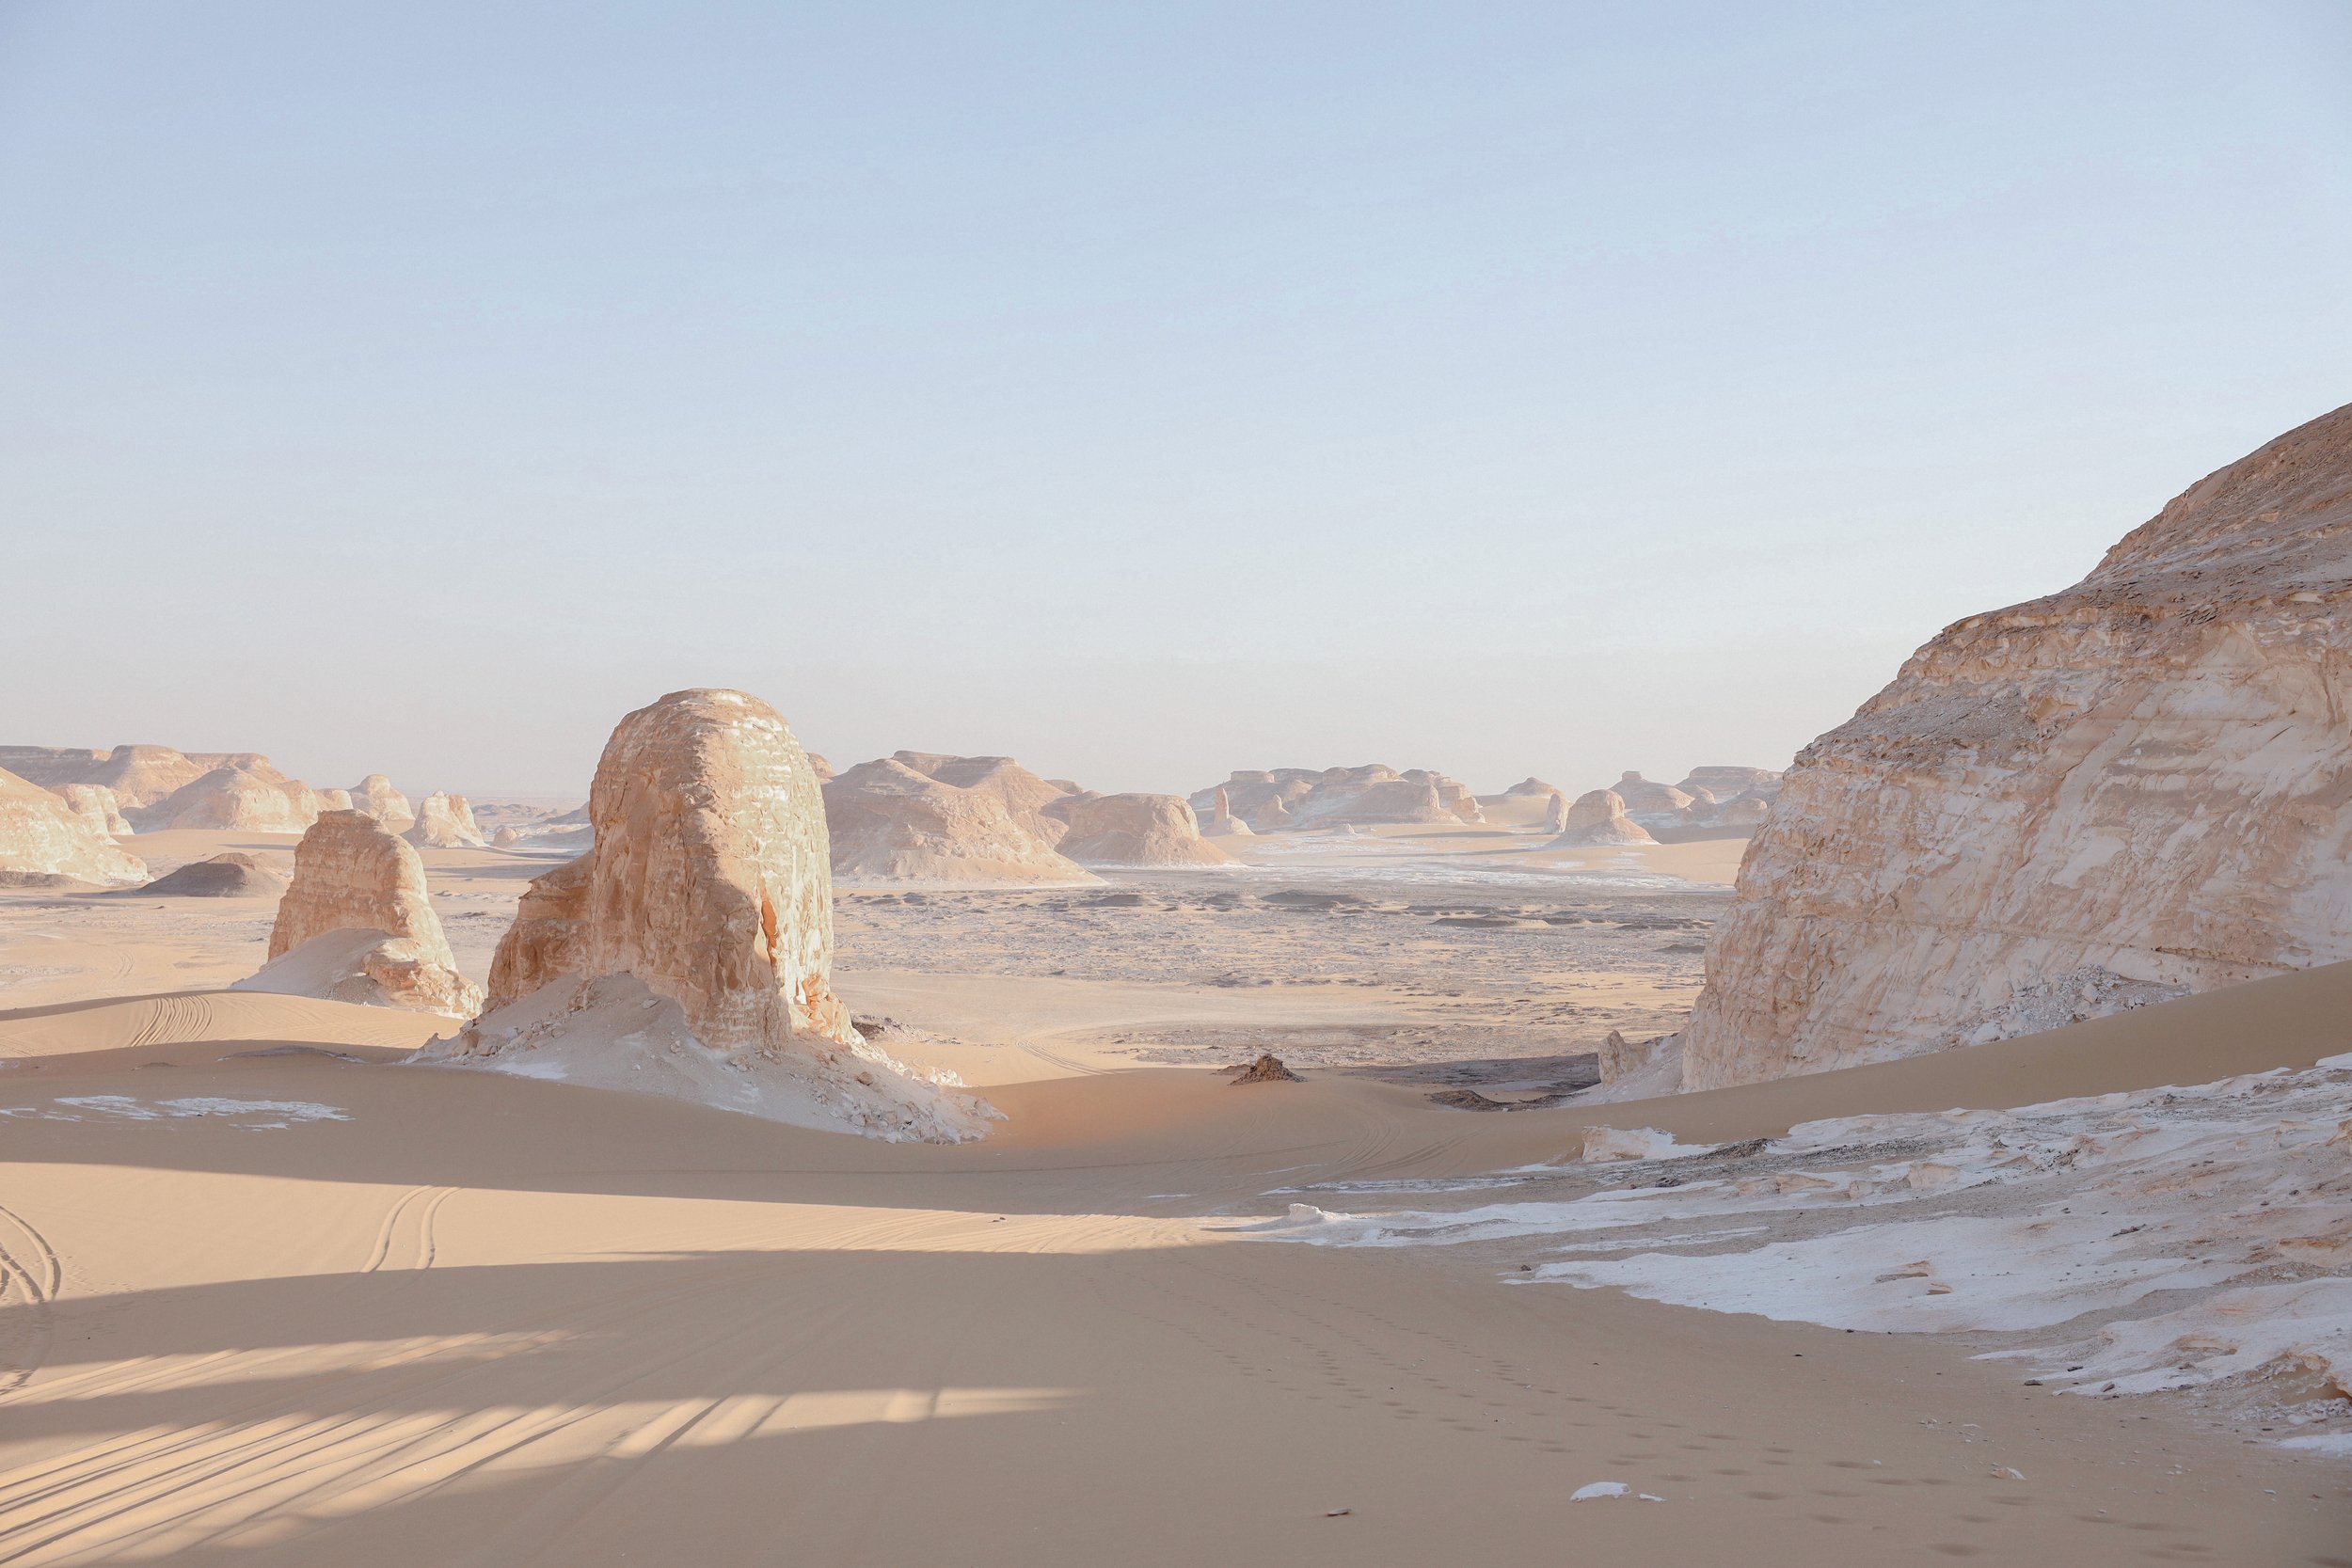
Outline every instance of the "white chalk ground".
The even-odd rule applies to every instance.
[[[979,1137],[998,1113],[963,1088],[956,1074],[911,1068],[870,1043],[845,1046],[819,1039],[785,1053],[722,1052],[694,1037],[682,1007],[627,974],[587,981],[559,980],[488,1014],[453,1038],[436,1038],[413,1058],[419,1065],[480,1069],[633,1093],[655,1094],[818,1131],[850,1131],[888,1141],[959,1142]]]
[[[2294,1435],[2298,1449],[2352,1456],[2352,1054],[2310,1069],[1994,1111],[1867,1116],[1800,1124],[1780,1139],[1708,1151],[1648,1130],[1594,1130],[1581,1155],[1604,1185],[1555,1201],[1486,1203],[1463,1209],[1342,1213],[1295,1202],[1284,1218],[1241,1228],[1270,1238],[1353,1247],[1522,1242],[1514,1256],[1550,1257],[1505,1276],[1516,1282],[1616,1287],[1644,1299],[1861,1331],[2006,1335],[1985,1355],[2019,1359],[2031,1378],[2064,1392],[2112,1395],[2192,1392],[2249,1426]],[[1487,1191],[1542,1179],[1521,1170],[1487,1179]]]

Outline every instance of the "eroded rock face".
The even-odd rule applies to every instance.
[[[148,879],[145,863],[123,851],[102,829],[72,809],[62,797],[8,771],[0,771],[0,880],[38,884],[62,880],[106,886],[142,883]]]
[[[238,754],[133,815],[142,830],[196,829],[295,833],[304,832],[317,819],[321,806],[314,793],[299,781],[289,778],[258,753]]]
[[[1780,772],[1760,768],[1725,766],[1706,766],[1692,768],[1677,787],[1696,800],[1703,790],[1707,797],[1718,802],[1751,794],[1767,799],[1778,789],[1782,777]]]
[[[851,768],[822,787],[835,874],[864,880],[1041,883],[1094,880],[1092,874],[1057,851],[1053,844],[1068,832],[1068,824],[1043,816],[1042,807],[1062,794],[1036,779],[1036,786],[1052,792],[1042,800],[1001,759],[954,759],[903,752]],[[942,777],[909,765],[908,756],[953,777]],[[955,784],[953,776],[973,780],[970,785]]]
[[[1261,832],[1297,828],[1484,821],[1482,812],[1466,785],[1440,773],[1423,769],[1398,770],[1375,764],[1321,769],[1236,770],[1224,784],[1196,792],[1189,800],[1198,812],[1211,812],[1218,789],[1226,793],[1229,812]]]
[[[693,689],[671,694],[624,718],[603,751],[588,804],[596,847],[533,881],[494,958],[489,1010],[460,1037],[430,1053],[438,1060],[665,1094],[777,1119],[898,1138],[954,1139],[976,1134],[984,1110],[868,1045],[830,987],[833,932],[831,854],[819,783],[789,728],[771,706],[739,690]]]
[[[2058,594],[1959,621],[1915,653],[1891,685],[1799,755],[1743,864],[1732,906],[1708,946],[1707,985],[1683,1039],[1685,1084],[1703,1088],[1915,1053],[1966,1041],[2058,1005],[2206,989],[2350,957],[2352,953],[2352,407],[2318,419],[2198,483],[2118,544],[2086,579]]]
[[[56,792],[74,814],[91,826],[94,831],[109,838],[130,837],[134,831],[122,815],[114,793],[106,786],[69,783]]]
[[[1503,793],[1512,797],[1539,797],[1547,795],[1565,795],[1558,787],[1535,777],[1531,776],[1507,788]]]
[[[421,847],[483,847],[488,843],[474,819],[466,797],[435,791],[418,805],[414,823],[403,835],[408,842]]]
[[[1692,800],[1692,797],[1676,787],[1646,780],[1640,772],[1627,771],[1612,790],[1623,800],[1625,813],[1639,821],[1660,825],[1671,824]]]
[[[1203,834],[1210,837],[1231,837],[1252,836],[1253,831],[1248,824],[1232,814],[1228,790],[1222,785],[1214,790],[1213,805],[1201,828]]]
[[[366,812],[325,812],[295,846],[294,875],[278,908],[267,948],[268,965],[242,986],[466,1017],[479,1009],[483,992],[459,973],[430,897],[421,863],[414,849]]]
[[[250,759],[251,753],[183,753],[167,746],[124,745],[106,752],[86,749],[19,746],[0,747],[0,767],[53,792],[73,783],[110,788],[122,810],[135,810],[151,804],[219,766]]]
[[[1567,831],[1569,824],[1570,804],[1563,793],[1554,790],[1550,795],[1547,803],[1544,830],[1556,835]]]
[[[1652,835],[1627,814],[1625,800],[1613,790],[1603,789],[1587,792],[1567,808],[1561,832],[1548,847],[1569,848],[1648,844],[1656,842]]]
[[[1058,843],[1066,831],[1066,823],[1047,814],[1045,808],[1075,789],[1041,778],[1010,758],[1000,756],[961,757],[900,750],[893,759],[917,772],[947,785],[996,798],[1017,824],[1050,847]]]
[[[392,832],[404,832],[416,822],[417,813],[408,799],[393,785],[387,776],[377,773],[367,776],[348,791],[350,806],[374,816]]]
[[[1173,866],[1231,864],[1232,858],[1202,837],[1191,807],[1181,798],[1167,794],[1129,793],[1120,795],[1069,795],[1046,808],[1068,823],[1068,832],[1058,847],[1061,853],[1082,864],[1104,866]]]

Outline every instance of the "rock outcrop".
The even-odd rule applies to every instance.
[[[1218,785],[1214,792],[1212,807],[1201,824],[1201,832],[1207,837],[1241,837],[1254,835],[1251,827],[1232,813],[1227,788]]]
[[[1692,768],[1690,773],[1677,787],[1695,800],[1703,792],[1710,800],[1721,803],[1747,794],[1768,799],[1777,792],[1782,777],[1781,772],[1758,768],[1725,766],[1707,766]]]
[[[252,855],[232,851],[187,863],[133,892],[136,895],[203,897],[279,896],[289,888],[288,877]]]
[[[1174,795],[1144,793],[1107,795],[1085,793],[1064,796],[1044,809],[1069,828],[1058,846],[1059,853],[1085,866],[1169,867],[1232,864],[1232,857],[1203,838],[1193,812],[1185,800]]]
[[[367,776],[348,791],[348,798],[352,808],[368,812],[394,832],[405,832],[417,820],[417,812],[404,793],[397,789],[386,775],[378,773]]]
[[[944,758],[929,753],[902,752],[851,768],[822,787],[835,875],[863,880],[1039,883],[1097,880],[1092,875],[1053,847],[1068,831],[1068,824],[1043,815],[1043,807],[1062,794],[1004,758]]]
[[[1684,1083],[1698,1089],[1894,1057],[1994,1037],[2047,1011],[2223,985],[2352,957],[2352,420],[2347,406],[2303,426],[2199,483],[2115,546],[2089,577],[2063,593],[1957,622],[1915,653],[1891,685],[1800,754],[1750,851],[1707,957],[1707,985],[1682,1039]]]
[[[68,784],[57,792],[72,812],[103,836],[117,839],[133,835],[134,830],[122,815],[113,791],[106,786],[82,784]]]
[[[414,822],[402,836],[418,847],[481,847],[488,842],[476,823],[465,796],[436,791],[418,804]]]
[[[1569,826],[1570,805],[1564,793],[1553,791],[1549,798],[1543,827],[1544,831],[1555,835],[1566,832]]]
[[[74,882],[108,886],[141,883],[148,879],[145,863],[120,849],[106,833],[71,807],[60,796],[6,770],[0,770],[0,882],[37,885]]]
[[[1188,801],[1199,813],[1212,812],[1218,790],[1226,794],[1229,812],[1261,833],[1297,828],[1481,822],[1484,815],[1466,785],[1444,775],[1423,769],[1396,770],[1382,765],[1318,769],[1236,770],[1224,784],[1196,792]]]
[[[1548,795],[1565,795],[1558,787],[1535,777],[1531,776],[1507,788],[1503,793],[1506,797],[1540,797]]]
[[[249,759],[250,753],[183,753],[172,748],[153,745],[123,745],[107,752],[84,749],[15,746],[0,747],[0,767],[54,792],[72,783],[110,788],[125,812],[146,807],[224,764]]]
[[[1657,842],[1648,832],[1627,814],[1625,800],[1613,790],[1601,789],[1587,792],[1567,808],[1561,832],[1547,847],[1572,848],[1649,844]]]
[[[431,902],[422,865],[414,849],[368,814],[355,810],[323,813],[294,847],[294,874],[280,903],[267,949],[268,964],[238,987],[467,1017],[479,1009],[483,992],[459,973]]]
[[[1627,770],[1611,789],[1623,800],[1625,814],[1646,826],[1671,826],[1685,808],[1692,804],[1693,798],[1677,788],[1647,780],[1638,772]]]
[[[143,831],[195,829],[291,833],[302,832],[317,819],[321,806],[314,793],[299,781],[289,778],[259,754],[244,753],[232,757],[152,803],[128,813]]]
[[[689,1098],[771,1118],[898,1138],[952,1140],[976,1133],[982,1110],[868,1045],[830,987],[833,927],[831,856],[820,786],[790,729],[771,706],[738,690],[694,689],[672,693],[623,719],[602,752],[588,804],[596,847],[533,882],[493,961],[489,1010],[454,1041],[433,1049],[435,1059]]]

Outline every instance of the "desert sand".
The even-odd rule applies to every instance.
[[[2017,1103],[2312,1061],[2347,1048],[2344,975],[2315,971],[2292,996],[2243,988],[2085,1025],[2062,1051],[2025,1041],[1633,1105],[1578,1108],[1490,1064],[1585,1058],[1606,1029],[1687,1009],[1705,928],[1724,905],[1741,840],[1569,854],[1544,848],[1541,797],[1521,797],[1526,821],[1377,829],[1228,841],[1254,868],[1112,874],[1105,888],[849,893],[839,904],[834,987],[859,1015],[889,1015],[899,1054],[963,1074],[1006,1117],[977,1144],[885,1144],[599,1087],[406,1065],[446,1020],[224,987],[255,965],[276,901],[9,890],[0,895],[0,1216],[8,1420],[0,1423],[0,1559],[29,1563],[732,1562],[1023,1563],[1716,1561],[1820,1565],[1927,1560],[2331,1563],[2352,1533],[2343,1464],[2193,1400],[2062,1396],[1970,1335],[1859,1332],[1508,1279],[1559,1257],[1542,1239],[1380,1247],[1283,1244],[1288,1204],[1439,1210],[1491,1201],[1494,1173],[1541,1165],[1554,1196],[1589,1185],[1588,1127],[1651,1128],[1686,1141],[1761,1138],[1822,1117]],[[560,853],[420,850],[457,962],[480,977],[525,885]],[[155,871],[232,850],[285,865],[292,836],[180,831],[139,839]],[[1268,1041],[1306,1080],[1233,1087],[1223,1072]],[[1431,1099],[1464,1067],[1509,1114],[1471,1114]]]

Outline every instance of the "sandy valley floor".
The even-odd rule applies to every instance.
[[[1254,1230],[1299,1194],[1465,1178],[1574,1157],[1596,1119],[1730,1143],[1822,1116],[2004,1104],[2155,1084],[2203,1043],[2105,1032],[2047,1062],[2001,1048],[1633,1107],[1468,1114],[1378,1075],[1454,1058],[1573,1057],[1606,1031],[1671,1028],[1739,846],[1691,845],[1554,870],[1500,833],[1451,847],[1390,842],[1270,847],[1257,870],[1040,894],[843,895],[844,993],[984,1088],[1008,1119],[975,1146],[891,1146],[577,1086],[398,1066],[432,1020],[221,988],[257,965],[268,903],[0,895],[0,1562],[244,1564],[1898,1563],[2352,1563],[2347,1467],[2163,1400],[2062,1397],[1955,1338],[1854,1332],[1638,1301],[1613,1290],[1502,1284],[1537,1254],[1508,1243],[1375,1249],[1281,1244]],[[532,860],[470,850],[426,856],[459,957],[478,975]],[[2239,1031],[2210,1011],[2184,1027],[2231,1036],[2230,1071],[2310,1063],[2348,1009],[2340,978],[2322,976]],[[1312,1068],[1305,1085],[1235,1087],[1202,1068],[1269,1047]],[[232,844],[217,835],[156,835],[136,846],[157,869]],[[1627,1497],[1570,1500],[1607,1481]]]

